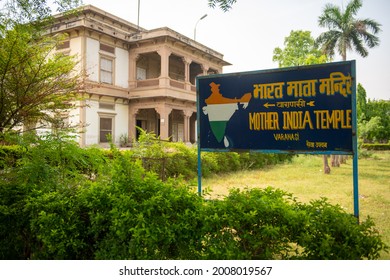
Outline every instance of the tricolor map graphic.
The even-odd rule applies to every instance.
[[[219,144],[223,139],[225,147],[229,147],[230,144],[228,139],[225,134],[227,125],[229,121],[235,112],[239,109],[238,104],[242,105],[244,109],[246,109],[251,98],[251,93],[246,93],[240,99],[234,98],[226,98],[221,94],[219,89],[220,85],[212,82],[208,85],[210,85],[211,91],[211,95],[204,101],[207,105],[202,108],[204,114],[208,116],[210,126],[213,134],[218,142]]]

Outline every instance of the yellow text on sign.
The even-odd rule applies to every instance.
[[[278,112],[249,112],[249,130],[280,130],[280,126],[284,130],[296,130],[315,129],[319,130],[342,129],[352,129],[352,110],[314,110],[313,112],[300,110],[301,111],[283,111],[280,119]]]
[[[352,127],[352,110],[315,110],[314,113],[315,113],[316,121],[316,128],[319,129],[351,129]]]

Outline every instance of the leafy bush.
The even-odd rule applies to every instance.
[[[298,242],[304,249],[300,257],[304,259],[320,259],[343,260],[372,259],[378,259],[380,251],[387,248],[381,240],[379,233],[374,227],[374,223],[370,217],[359,224],[354,216],[347,213],[338,205],[332,205],[324,198],[321,199],[313,201],[309,204],[301,205],[300,209],[304,211],[309,223],[305,230],[299,236]]]
[[[36,235],[37,240],[41,249],[30,257],[49,259],[176,259],[190,258],[196,253],[190,244],[196,244],[198,238],[196,228],[198,227],[196,214],[202,202],[201,198],[194,193],[190,192],[183,186],[175,186],[170,182],[162,182],[153,174],[144,171],[139,161],[134,161],[130,154],[115,152],[109,175],[74,189],[75,192],[67,190],[61,190],[40,196],[34,200],[34,212],[36,216],[31,219],[32,230]],[[68,196],[63,197],[67,192]]]
[[[182,177],[188,180],[197,177],[198,162],[197,149],[195,146],[189,146],[183,143],[176,143],[160,141],[155,134],[146,132],[140,129],[141,135],[137,142],[134,143],[132,152],[137,156],[149,162],[143,166],[148,170],[153,171],[160,175],[160,178],[178,177]],[[242,170],[259,168],[280,163],[286,161],[291,160],[293,156],[289,154],[273,154],[251,153],[221,152],[203,152],[201,155],[202,165],[202,176],[207,177],[213,174]]]
[[[374,225],[370,218],[358,225],[356,218],[342,210],[341,207],[329,204],[325,199],[315,200],[308,204],[298,203],[291,195],[280,190],[268,188],[263,190],[255,189],[243,191],[233,190],[225,200],[209,202],[205,207],[203,245],[204,259],[330,259],[335,260],[374,259],[378,258],[381,251],[387,249]]]
[[[376,144],[363,143],[361,146],[361,148],[369,150],[390,150],[390,143],[374,143]]]
[[[17,160],[20,159],[25,151],[22,146],[16,145],[11,145],[9,146],[0,146],[0,170],[1,170],[7,167],[15,167]]]
[[[205,201],[185,185],[185,181],[173,179],[161,181],[155,173],[144,170],[141,160],[135,160],[133,152],[122,152],[112,147],[109,160],[107,154],[94,149],[81,149],[73,142],[60,137],[38,141],[25,152],[14,168],[7,169],[0,178],[0,259],[7,259],[376,259],[386,247],[370,218],[359,225],[354,217],[323,199],[304,204],[297,202],[292,195],[276,189],[233,190],[225,199]],[[184,145],[170,151],[174,158],[193,151]],[[233,167],[240,159],[237,154],[232,154],[230,160]],[[218,156],[210,154],[210,158],[218,165]],[[269,157],[271,161],[280,159]]]
[[[168,145],[167,154],[166,152],[167,159],[165,169],[165,173],[166,177],[176,178],[181,176],[187,179],[195,178],[197,175],[198,166],[197,159],[197,151],[194,147],[189,147],[183,143],[171,143]]]
[[[33,142],[40,146],[40,149],[31,149],[30,145],[31,141],[21,142],[19,146],[0,146],[0,168],[15,166],[16,162],[21,159],[23,154],[28,150],[28,155],[22,158],[28,162],[33,158],[36,160],[41,160],[42,164],[48,160],[54,165],[58,172],[63,172],[72,171],[84,173],[93,177],[99,164],[98,160],[107,160],[112,157],[112,150],[102,150],[97,147],[92,147],[75,151],[78,148],[77,143],[71,141],[64,135],[48,135],[46,139],[34,138]],[[121,152],[130,154],[134,160],[140,160],[143,167],[147,170],[155,173],[162,179],[183,177],[186,181],[197,177],[198,163],[197,148],[193,146],[189,146],[183,143],[176,143],[161,141],[153,133],[149,133],[140,129],[140,136],[138,141],[133,143],[133,149]],[[262,168],[268,165],[272,165],[292,159],[292,155],[286,154],[237,153],[235,152],[203,152],[201,156],[202,158],[202,176],[207,177],[213,174],[249,169]],[[40,153],[44,149],[43,154],[46,158],[35,157],[32,153],[36,152]],[[31,163],[30,166],[45,166],[40,164]],[[50,167],[45,172],[49,172]]]
[[[74,188],[68,188],[65,186],[56,190],[43,192],[36,189],[27,202],[24,210],[30,213],[30,229],[32,234],[31,251],[29,258],[34,259],[87,259],[92,255],[88,255],[89,243],[86,227],[85,218],[82,214],[77,196],[78,189]]]
[[[8,259],[31,258],[71,258],[80,256],[76,254],[70,255],[64,252],[70,249],[62,243],[71,241],[62,239],[64,231],[74,232],[70,228],[72,222],[76,223],[80,220],[73,217],[79,217],[73,204],[77,202],[74,198],[74,194],[80,186],[91,180],[95,180],[98,175],[103,176],[105,168],[107,168],[105,155],[95,148],[87,149],[82,149],[74,142],[57,134],[46,139],[34,138],[32,144],[21,142],[23,151],[15,166],[4,171],[0,179],[0,254],[2,258]],[[51,247],[43,245],[49,240],[56,240],[57,245]],[[60,231],[52,227],[63,227]]]
[[[204,259],[287,259],[294,249],[291,245],[294,241],[294,237],[305,224],[306,218],[294,206],[295,202],[291,196],[279,190],[273,190],[269,188],[264,190],[254,189],[243,192],[236,190],[231,191],[229,195],[225,200],[209,202],[205,209],[206,212],[204,224],[206,231],[203,239],[204,245]]]

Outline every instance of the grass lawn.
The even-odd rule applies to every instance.
[[[283,164],[256,171],[243,171],[221,175],[217,175],[202,180],[202,186],[208,196],[217,197],[228,195],[230,188],[264,188],[269,186],[281,189],[293,194],[299,201],[304,202],[325,197],[333,204],[338,204],[353,215],[353,195],[352,158],[348,159],[346,164],[332,168],[331,174],[324,174],[322,166],[322,156],[308,155],[299,155],[293,159],[292,163]],[[371,157],[359,159],[359,191],[360,219],[365,220],[367,216],[372,217],[385,242],[390,248],[390,152],[374,152]],[[383,252],[380,258],[390,260],[390,252]]]

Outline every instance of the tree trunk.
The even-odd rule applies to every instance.
[[[330,168],[328,162],[328,157],[327,155],[323,155],[323,161],[324,173],[326,174],[330,174],[331,169]]]
[[[331,155],[331,166],[334,167],[340,167],[340,157],[342,156],[338,155]]]

